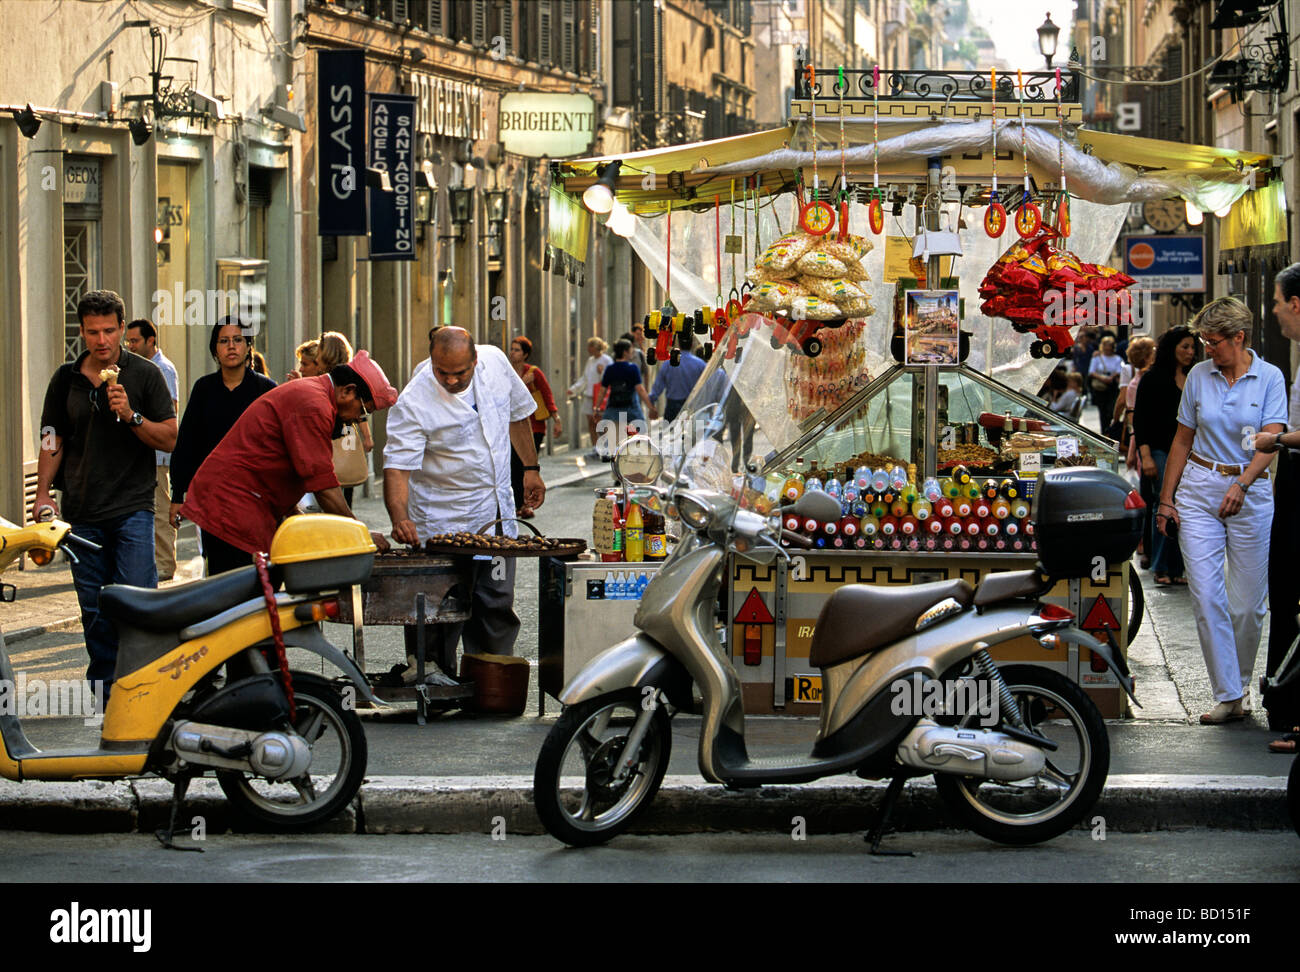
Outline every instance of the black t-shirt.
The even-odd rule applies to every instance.
[[[172,503],[183,502],[193,476],[252,402],[276,386],[274,381],[247,368],[240,384],[233,389],[227,389],[220,371],[203,375],[194,383],[180,424],[176,448],[172,456],[170,475]]]
[[[144,443],[128,421],[120,421],[108,407],[106,383],[97,388],[79,370],[89,354],[85,351],[75,363],[61,365],[47,388],[41,420],[42,430],[50,429],[61,438],[63,455],[58,478],[62,496],[61,518],[74,523],[96,523],[143,511],[153,511],[156,476],[156,454],[154,448]],[[121,384],[132,407],[150,421],[159,422],[176,417],[172,399],[161,370],[154,363],[123,348],[117,364]]]
[[[636,365],[629,361],[618,361],[606,367],[602,375],[601,384],[610,388],[610,395],[606,407],[627,408],[633,405],[636,400],[635,387],[642,383],[641,374]]]

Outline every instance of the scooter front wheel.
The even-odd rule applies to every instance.
[[[549,733],[539,755],[534,778],[534,803],[539,816],[549,833],[571,846],[588,846],[604,842],[625,831],[656,794],[667,768],[671,749],[670,718],[651,697],[644,700],[655,707],[634,764],[620,780],[617,774],[629,736],[642,712],[643,697],[633,689],[596,698],[567,708]]]
[[[354,798],[364,778],[368,753],[364,729],[355,710],[345,705],[336,686],[324,678],[304,673],[292,672],[295,701],[294,728],[312,747],[312,759],[307,773],[295,779],[274,781],[236,770],[217,771],[218,783],[236,810],[264,826],[277,831],[297,831],[333,817]]]
[[[1049,753],[1042,772],[1025,780],[1006,782],[936,773],[936,786],[941,799],[962,825],[990,840],[1011,845],[1028,845],[1051,839],[1076,825],[1095,805],[1109,771],[1109,743],[1105,725],[1094,703],[1080,687],[1055,671],[1033,665],[1016,665],[999,668],[1029,730],[1056,742],[1059,749]],[[973,723],[978,716],[971,714],[962,723]]]

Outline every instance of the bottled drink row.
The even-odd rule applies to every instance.
[[[1035,550],[1031,504],[1026,483],[1016,478],[975,480],[965,466],[957,466],[947,476],[926,478],[918,487],[915,464],[875,469],[846,467],[823,478],[814,463],[806,474],[801,459],[780,484],[778,502],[791,503],[808,491],[822,491],[840,502],[842,516],[836,521],[818,521],[785,514],[784,528],[811,538],[816,548],[852,549],[1020,552]]]
[[[662,512],[653,508],[653,504],[644,508],[637,501],[631,501],[624,505],[621,491],[612,488],[606,495],[614,503],[613,552],[600,554],[603,562],[661,562],[667,557],[667,538],[665,517]]]

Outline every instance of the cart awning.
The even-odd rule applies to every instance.
[[[1264,154],[1098,131],[1080,130],[1077,134],[1079,144],[1091,150],[1093,154],[1107,162],[1116,162],[1136,168],[1203,174],[1204,170],[1223,169],[1241,171],[1246,167],[1255,167],[1270,164],[1270,156]]]

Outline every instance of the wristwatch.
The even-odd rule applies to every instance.
[[[524,472],[531,471],[540,471],[540,465],[525,465],[522,467]]]
[[[142,425],[144,421],[144,417],[139,411],[134,411],[128,423],[133,426],[138,427]]]
[[[1244,483],[1240,480],[1235,481],[1235,483],[1242,491],[1244,495],[1248,490],[1248,485]]]

